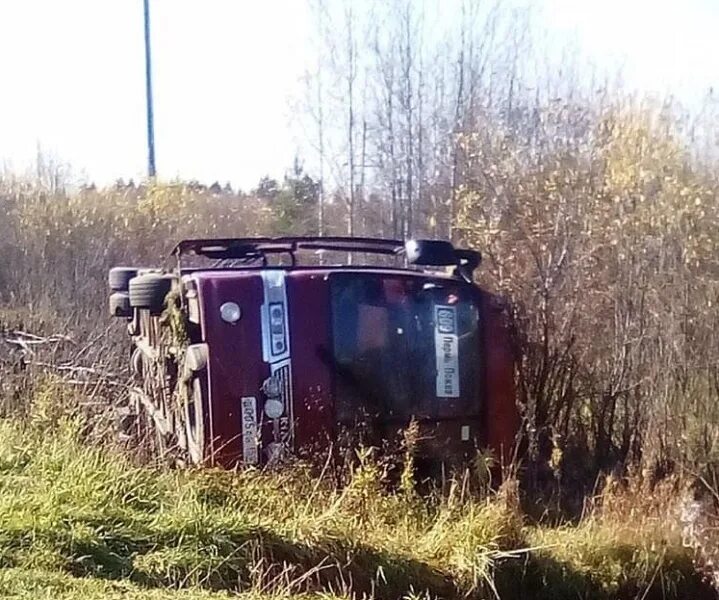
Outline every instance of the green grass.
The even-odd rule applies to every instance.
[[[232,598],[236,600],[283,600],[287,598],[294,600],[340,600],[340,596],[335,596],[330,593],[302,594],[296,595],[281,591],[272,593],[253,590],[244,592],[232,593],[199,589],[173,589],[149,588],[138,585],[126,580],[108,580],[86,577],[75,577],[66,573],[36,569],[6,568],[0,570],[0,597],[9,599],[56,600],[68,600],[80,598],[84,600],[216,600]]]
[[[209,598],[236,597],[255,598],[372,596],[379,598],[469,597],[482,598],[683,598],[713,597],[694,572],[691,554],[681,546],[677,531],[657,520],[595,515],[576,527],[557,528],[526,526],[510,485],[501,494],[485,499],[461,499],[458,489],[430,499],[381,489],[381,469],[368,459],[342,488],[300,466],[280,472],[173,471],[134,464],[118,450],[84,444],[77,421],[46,418],[22,423],[14,419],[0,422],[0,598]]]
[[[51,571],[39,569],[6,568],[0,571],[0,597],[4,598],[60,600],[82,598],[86,600],[107,599],[138,600],[142,599],[155,600],[187,599],[191,600],[228,598],[228,594],[199,590],[174,590],[148,589],[124,580],[106,580],[95,578],[86,578],[75,577],[61,571]],[[253,595],[247,595],[248,600]]]

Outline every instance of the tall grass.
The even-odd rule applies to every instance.
[[[576,527],[530,526],[520,510],[516,485],[510,479],[498,493],[481,497],[463,494],[460,482],[423,499],[401,487],[393,491],[383,478],[384,468],[367,456],[357,462],[343,487],[308,466],[273,472],[250,469],[237,472],[213,471],[170,471],[151,465],[138,465],[111,444],[88,443],[89,422],[72,410],[34,418],[7,418],[0,422],[0,575],[0,593],[31,597],[175,597],[202,597],[232,592],[264,597],[310,594],[385,598],[452,597],[493,598],[692,598],[713,597],[694,570],[692,551],[682,546],[678,520],[659,519],[658,505],[632,501],[633,513],[627,515],[616,509],[625,492],[607,491],[601,505]],[[45,406],[58,390],[57,383],[46,381],[32,405]],[[674,495],[660,495],[668,515]]]

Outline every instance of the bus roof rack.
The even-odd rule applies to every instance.
[[[213,259],[241,259],[281,253],[293,255],[299,251],[326,251],[357,252],[386,255],[403,256],[405,251],[404,241],[378,238],[346,237],[258,237],[256,238],[228,238],[183,240],[176,245],[171,254],[178,257],[192,254]]]
[[[216,260],[266,261],[266,257],[271,254],[286,254],[290,256],[293,266],[296,262],[296,253],[303,251],[326,251],[373,254],[401,257],[411,264],[418,266],[456,266],[458,275],[470,281],[473,272],[480,263],[482,254],[473,250],[457,249],[447,240],[410,240],[406,242],[399,240],[378,238],[337,236],[331,237],[301,236],[299,237],[275,237],[192,239],[180,241],[173,250],[172,254],[180,261],[183,256],[194,255]]]

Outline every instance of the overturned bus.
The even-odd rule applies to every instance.
[[[185,240],[173,249],[173,267],[166,269],[116,267],[109,272],[111,315],[125,320],[132,345],[131,361],[135,379],[131,412],[156,430],[158,440],[184,463],[233,467],[239,464],[269,465],[289,456],[327,452],[344,432],[370,431],[373,441],[392,438],[414,419],[420,432],[418,451],[430,461],[450,462],[488,448],[505,459],[514,446],[519,420],[515,399],[514,362],[505,311],[496,297],[473,284],[473,273],[481,261],[479,252],[457,249],[447,241],[328,237],[289,237]]]

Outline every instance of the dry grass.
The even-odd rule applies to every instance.
[[[0,423],[0,557],[0,591],[4,597],[89,597],[207,598],[240,593],[249,598],[331,594],[393,598],[415,597],[530,598],[690,598],[713,597],[693,568],[693,550],[682,547],[680,530],[669,509],[679,495],[657,489],[648,505],[638,488],[605,490],[598,505],[579,525],[559,527],[528,525],[520,510],[516,484],[511,480],[497,493],[481,498],[462,495],[460,483],[427,498],[385,486],[382,464],[364,456],[341,488],[302,464],[280,472],[169,471],[152,465],[138,466],[111,445],[87,444],[88,423],[80,415],[47,409],[57,384],[45,382],[32,406],[45,411],[27,419],[8,418]]]

